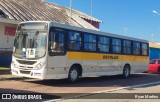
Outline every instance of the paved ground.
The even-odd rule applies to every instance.
[[[142,87],[131,88],[133,89],[128,88],[130,89],[125,89],[113,91],[99,94],[89,95],[81,97],[78,97],[81,99],[74,99],[60,100],[63,102],[160,102],[160,83],[159,85],[155,84],[150,85],[152,86],[144,85],[140,86]],[[110,97],[114,97],[112,96],[116,97],[115,99]],[[120,99],[122,98],[127,98],[125,99]],[[116,98],[119,97],[119,99]],[[130,98],[131,96],[131,100]],[[99,99],[96,99],[97,98]],[[127,99],[128,98],[130,99]]]
[[[117,76],[110,76],[99,78],[101,77],[89,78],[84,78],[79,81],[80,82],[74,83],[70,83],[66,80],[43,80],[45,81],[32,79],[18,78],[9,78],[5,80],[1,80],[0,83],[0,88],[7,89],[21,90],[32,91],[43,93],[45,89],[46,93],[88,93],[93,92],[110,89],[113,88],[129,86],[134,85],[159,81],[159,75],[153,74],[136,74],[131,77],[132,78],[126,79],[121,78],[123,77]],[[2,76],[4,75],[0,76],[0,77],[4,77]],[[10,76],[9,74],[8,76]]]
[[[0,93],[29,93],[42,94],[43,92],[43,96],[48,99],[57,98],[63,98],[76,96],[98,92],[102,92],[105,90],[113,90],[118,88],[119,89],[130,86],[133,86],[143,84],[159,82],[160,81],[159,76],[160,78],[160,75],[156,74],[148,74],[145,73],[141,74],[136,74],[127,79],[124,79],[120,76],[112,76],[100,77],[84,78],[80,79],[80,81],[76,83],[70,83],[66,80],[43,80],[45,81],[40,80],[24,78],[13,76],[9,74],[5,75],[0,75]],[[158,84],[154,84],[150,86],[154,86]],[[157,92],[156,87],[154,91]],[[121,101],[120,100],[116,100],[116,101],[117,102]],[[97,100],[104,102],[103,100]],[[69,100],[72,101],[76,101],[74,100]],[[126,100],[126,102],[130,102],[128,101]],[[115,100],[113,101],[114,102],[115,102]],[[88,101],[86,100],[88,102],[89,100]]]

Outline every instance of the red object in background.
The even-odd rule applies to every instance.
[[[86,21],[98,29],[99,29],[99,27],[100,23],[95,21],[87,20],[89,19],[83,19]]]
[[[149,67],[149,68],[148,72],[153,73],[160,73],[160,59],[152,59],[154,60],[150,60]]]
[[[5,35],[10,36],[15,36],[16,31],[16,27],[11,27],[5,26]]]

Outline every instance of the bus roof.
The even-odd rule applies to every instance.
[[[124,39],[131,40],[135,41],[148,43],[148,41],[146,40],[137,38],[124,36],[116,34],[108,33],[100,31],[93,30],[79,27],[74,26],[66,24],[62,24],[54,22],[48,21],[28,21],[26,22],[22,22],[19,24],[24,23],[29,23],[33,22],[31,23],[36,22],[34,23],[39,22],[45,22],[49,24],[51,28],[51,26],[52,26],[60,28],[68,29],[77,31],[89,33],[93,34],[102,35],[110,37],[112,37]]]
[[[124,36],[110,33],[108,33],[100,31],[93,30],[84,28],[77,27],[65,24],[61,24],[53,22],[52,21],[50,26],[61,27],[59,28],[69,29],[82,32],[91,33],[91,34],[104,35],[105,36],[118,38],[130,40],[142,42],[144,42],[148,43],[148,41],[143,39],[139,39],[137,38]]]

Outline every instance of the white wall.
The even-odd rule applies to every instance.
[[[0,51],[2,51],[2,48],[9,48],[13,48],[14,36],[6,36],[5,33],[5,26],[10,27],[16,27],[16,25],[14,24],[0,23]],[[7,43],[7,39],[8,37],[8,41]],[[11,50],[12,50],[13,49],[11,49]]]

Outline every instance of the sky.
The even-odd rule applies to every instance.
[[[145,39],[154,42],[160,42],[160,15],[153,13],[153,10],[158,11],[156,12],[160,13],[160,0],[92,0],[92,16],[102,21],[103,23],[100,24],[100,31],[111,33],[128,36],[131,37]],[[72,8],[80,11],[85,13],[89,15],[91,15],[91,0],[72,0]],[[48,0],[46,1],[50,2],[61,5],[61,6],[70,7],[70,0]]]

